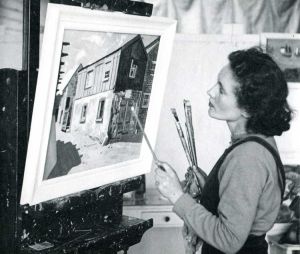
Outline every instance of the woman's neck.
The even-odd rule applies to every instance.
[[[242,121],[238,122],[227,122],[232,137],[236,137],[247,134],[246,126],[246,122],[245,121]]]

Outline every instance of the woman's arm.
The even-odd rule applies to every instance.
[[[186,224],[193,228],[200,238],[211,245],[227,253],[235,253],[242,247],[250,232],[255,216],[259,198],[263,188],[266,177],[266,172],[263,161],[260,162],[255,158],[248,154],[244,156],[231,158],[226,165],[226,169],[220,181],[219,190],[219,194],[220,200],[218,208],[218,217],[206,210],[202,205],[197,203],[188,195],[184,194],[175,202],[173,210],[184,220]]]
[[[176,198],[169,198],[169,189],[162,186],[166,186],[165,181],[172,185],[177,179],[173,177],[176,172],[169,168],[164,172],[159,172],[157,180],[159,189],[174,205],[173,210],[183,219],[186,224],[194,230],[201,239],[215,247],[227,253],[233,253],[237,251],[241,248],[248,236],[254,219],[259,198],[266,179],[266,172],[264,160],[258,160],[246,152],[243,156],[236,156],[226,161],[226,169],[220,180],[219,192],[220,202],[218,208],[219,217],[212,214],[200,204],[199,204],[188,194],[184,194],[182,190],[177,192]],[[163,179],[162,177],[160,173],[164,174]]]

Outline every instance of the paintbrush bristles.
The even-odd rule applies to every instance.
[[[179,120],[177,113],[175,108],[171,108],[171,111],[176,121],[178,122]]]
[[[191,106],[191,104],[189,100],[184,99],[184,101],[183,101],[185,106]]]

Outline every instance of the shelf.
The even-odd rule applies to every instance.
[[[154,227],[180,227],[183,225],[183,221],[172,211],[173,205],[166,199],[160,195],[156,189],[148,189],[145,194],[144,198],[140,199],[128,199],[123,201],[123,214],[136,217],[144,220],[153,219]]]

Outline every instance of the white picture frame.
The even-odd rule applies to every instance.
[[[152,156],[140,131],[137,127],[136,120],[129,110],[133,105],[136,114],[143,119],[144,128],[150,142],[155,145],[160,113],[177,21],[166,18],[137,16],[114,12],[108,12],[54,4],[48,4],[32,120],[20,203],[32,205],[136,176],[151,172]],[[121,83],[119,76],[126,77],[126,63],[131,64],[127,57],[134,59],[134,74],[129,77],[131,81]],[[146,111],[140,106],[143,92],[149,92],[149,87],[151,91],[149,106]],[[146,83],[147,67],[150,59],[155,65],[152,73],[151,84]],[[88,81],[85,80],[87,71],[89,75]],[[110,150],[114,150],[113,154],[109,154]],[[73,163],[77,169],[73,171]],[[68,168],[63,172],[62,167]],[[69,67],[68,72],[63,69]],[[53,169],[57,171],[53,176]]]

